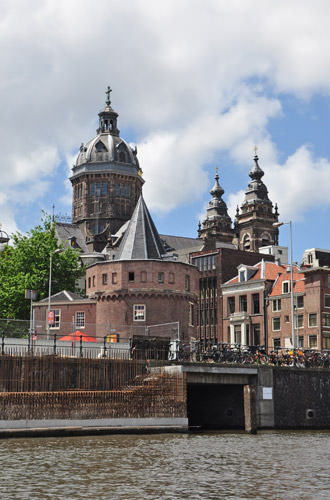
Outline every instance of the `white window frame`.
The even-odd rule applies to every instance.
[[[323,312],[322,317],[322,327],[326,328],[330,328],[330,313],[327,313]],[[325,324],[325,319],[326,317],[329,321],[329,324]]]
[[[75,314],[75,324],[76,328],[85,328],[85,311],[77,311]]]
[[[281,317],[279,316],[277,316],[272,318],[272,331],[280,331],[281,329]],[[279,328],[274,328],[274,320],[279,320]]]
[[[285,294],[290,293],[290,281],[288,280],[284,281],[282,283],[282,293]],[[287,285],[288,291],[284,291],[284,285]]]
[[[330,308],[330,305],[326,305],[326,297],[329,297],[330,300],[330,294],[325,294],[324,297],[324,307],[326,308]]]
[[[308,313],[308,327],[315,327],[319,326],[317,324],[317,313]],[[310,317],[311,315],[315,315],[316,319],[316,321],[315,325],[311,325],[310,322]]]
[[[297,309],[305,308],[304,307],[304,296],[302,295],[297,295],[296,298],[296,305]],[[302,305],[299,306],[298,303],[298,298],[299,300],[301,296],[303,301]]]
[[[50,324],[49,327],[51,329],[60,329],[61,319],[61,310],[59,309],[52,309],[50,310],[54,312],[54,322],[51,326]]]
[[[278,299],[274,299],[272,302],[272,311],[274,312],[281,311],[281,300],[280,298]]]
[[[246,282],[247,280],[246,272],[246,268],[241,268],[239,271],[239,282]]]
[[[296,314],[295,317],[295,328],[298,329],[304,328],[304,314]],[[298,318],[301,318],[302,316],[302,322],[301,326],[298,326]]]
[[[146,321],[146,305],[144,304],[134,304],[133,307],[133,321],[137,322],[142,321]]]
[[[314,335],[309,335],[308,338],[308,344],[309,348],[313,349],[317,349],[317,343],[318,345],[317,339],[318,341],[317,336],[318,335],[312,334]],[[316,338],[316,346],[311,346],[311,342],[310,341],[312,337],[313,339]]]

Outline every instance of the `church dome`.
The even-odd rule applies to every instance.
[[[139,163],[137,157],[137,147],[133,148],[124,140],[119,135],[120,132],[117,127],[117,121],[118,115],[111,106],[110,95],[111,90],[108,86],[106,104],[104,109],[99,114],[99,125],[96,137],[85,144],[81,144],[79,152],[75,163],[73,167],[73,177],[80,174],[84,171],[88,171],[109,170],[136,176],[141,174]]]
[[[137,156],[136,157],[137,150],[126,143],[127,142],[118,136],[113,135],[109,132],[101,132],[93,139],[86,144],[82,144],[77,158],[75,167],[88,163],[107,162],[114,162],[126,164],[129,164],[137,168],[139,167]]]

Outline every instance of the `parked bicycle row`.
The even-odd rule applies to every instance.
[[[179,341],[174,341],[170,343],[168,359],[175,361],[198,362],[231,363],[238,364],[266,364],[278,366],[317,367],[321,367],[330,368],[330,351],[319,352],[314,350],[305,350],[300,348],[294,349],[283,348],[271,349],[266,350],[264,346],[242,346],[238,344],[231,345],[223,343],[214,345],[204,348],[197,342],[190,344],[184,344]]]

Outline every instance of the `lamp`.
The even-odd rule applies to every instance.
[[[52,270],[52,263],[53,255],[55,254],[62,253],[64,249],[57,249],[55,250],[50,252],[49,271],[49,281],[48,300],[47,319],[47,340],[49,340],[50,334],[50,318],[51,298],[51,290]]]
[[[8,244],[9,238],[8,234],[4,231],[2,230],[2,226],[0,223],[0,251],[3,251],[6,244]]]
[[[290,282],[290,287],[291,307],[291,338],[292,348],[295,349],[295,338],[294,327],[295,329],[294,322],[294,305],[293,282],[293,265],[292,232],[292,221],[287,221],[289,222],[277,222],[273,223],[273,227],[277,227],[277,228],[283,225],[289,225],[290,229],[290,275],[291,277]]]

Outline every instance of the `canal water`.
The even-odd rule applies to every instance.
[[[1,440],[0,467],[0,499],[54,500],[69,499],[122,499],[126,500],[173,499],[268,499],[285,500],[330,499],[330,432],[300,432],[266,431],[251,436],[242,432],[213,432],[194,434],[124,435],[15,439]]]

